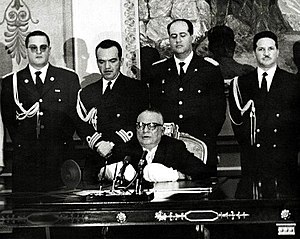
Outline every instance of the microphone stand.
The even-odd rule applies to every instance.
[[[143,151],[142,157],[141,158],[138,164],[138,169],[136,183],[135,191],[136,195],[142,195],[142,188],[143,174],[143,170],[147,163],[146,158],[147,153],[148,153],[147,151]]]
[[[131,160],[131,157],[129,156],[125,156],[125,158],[123,160],[123,164],[120,170],[119,174],[116,179],[116,183],[119,185],[123,185],[125,182],[125,177],[124,175],[126,168],[129,164]]]

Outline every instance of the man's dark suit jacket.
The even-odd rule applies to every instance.
[[[250,123],[249,110],[242,116],[237,108],[231,90],[229,98],[231,116],[236,123],[241,123],[238,125],[232,124],[236,138],[241,147],[241,155],[242,179],[237,193],[242,197],[252,197],[252,182],[261,181],[261,185],[266,197],[272,197],[277,192],[283,195],[296,193],[294,186],[297,184],[297,171],[298,145],[300,122],[300,82],[294,75],[283,70],[277,67],[269,92],[265,101],[260,99],[257,71],[257,69],[246,75],[239,77],[238,82],[242,103],[242,108],[250,99],[254,100],[256,119],[256,143],[251,147],[250,140]]]
[[[177,170],[184,174],[188,175],[192,177],[192,179],[201,179],[208,177],[208,170],[205,164],[198,158],[188,151],[183,141],[163,135],[159,144],[152,163],[159,163]],[[122,160],[127,156],[131,156],[131,163],[136,170],[139,162],[143,153],[143,150],[136,138],[135,139],[128,143],[117,148],[113,150],[114,159]]]
[[[16,120],[16,111],[21,113],[14,100],[13,87],[13,76],[12,74],[3,79],[2,86],[1,102],[3,121],[9,132],[13,145],[13,167],[12,171],[13,185],[13,191],[50,191],[62,186],[60,171],[63,161],[71,158],[70,153],[73,151],[71,147],[75,130],[75,126],[80,126],[80,120],[76,112],[76,103],[77,93],[80,87],[78,77],[74,72],[53,66],[50,63],[46,76],[42,94],[40,97],[30,73],[29,66],[18,72],[17,73],[17,80],[18,98],[23,107],[27,110],[37,102],[40,104],[40,111],[38,112],[40,120],[40,136],[37,140],[37,115],[20,120]]]
[[[159,109],[164,117],[165,122],[173,122],[179,126],[179,131],[187,133],[205,142],[208,148],[208,164],[214,167],[216,172],[217,157],[216,138],[221,129],[225,119],[226,103],[224,89],[224,81],[219,66],[213,64],[194,53],[193,57],[188,67],[187,71],[182,80],[179,78],[174,57],[153,64],[153,71],[152,80],[150,86],[150,97],[151,105]]]

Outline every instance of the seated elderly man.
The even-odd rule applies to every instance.
[[[99,178],[103,178],[103,172],[105,171],[105,178],[111,180],[117,175],[123,170],[125,179],[128,181],[132,180],[139,166],[140,159],[144,156],[147,163],[143,170],[143,176],[146,181],[153,182],[177,181],[186,177],[194,179],[199,179],[208,177],[206,166],[201,160],[188,151],[183,141],[163,135],[164,130],[163,125],[164,122],[162,114],[158,111],[154,109],[148,109],[139,114],[136,125],[136,138],[125,144],[113,149],[113,156],[112,158],[121,160],[125,158],[122,162],[114,163],[107,166],[106,169],[102,168],[99,174]],[[130,164],[124,169],[124,161]]]

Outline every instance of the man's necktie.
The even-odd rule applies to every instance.
[[[184,62],[180,62],[179,64],[180,68],[180,73],[179,76],[181,80],[185,74],[183,68],[183,66],[186,64]]]
[[[267,85],[266,76],[268,75],[265,71],[263,74],[261,85],[261,90],[263,93],[267,93],[268,92],[267,89]]]
[[[263,103],[266,99],[267,93],[268,93],[267,88],[267,83],[266,79],[267,73],[265,72],[264,71],[261,84],[260,93],[261,100]]]
[[[43,83],[40,77],[41,71],[37,71],[36,73],[35,71],[36,77],[36,86],[37,90],[41,96],[43,89]]]
[[[112,82],[110,80],[107,84],[107,86],[105,90],[104,95],[106,95],[110,93],[111,91],[111,86]]]

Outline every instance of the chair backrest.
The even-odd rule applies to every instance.
[[[207,160],[207,147],[205,143],[199,139],[196,138],[192,136],[187,133],[181,132],[179,132],[179,126],[173,123],[164,123],[164,134],[177,139],[182,140],[185,144],[188,150],[201,160],[206,164]]]

